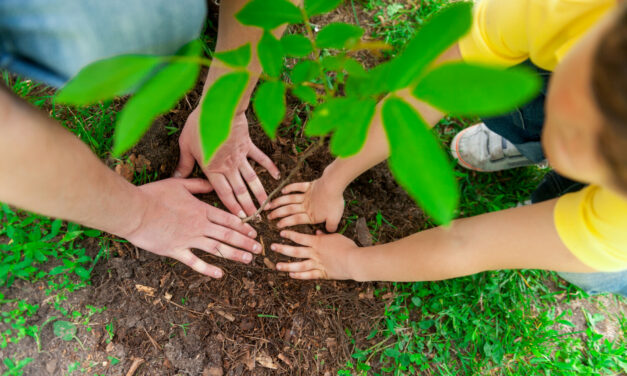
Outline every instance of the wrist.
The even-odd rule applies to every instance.
[[[341,174],[338,167],[337,159],[326,167],[323,172],[321,177],[319,178],[321,186],[325,187],[326,191],[332,194],[337,194],[342,195],[344,191],[350,182],[342,178]]]
[[[359,282],[365,282],[369,280],[365,274],[364,269],[360,262],[364,256],[364,252],[368,247],[354,247],[347,250],[345,259],[347,268],[348,279],[353,280]]]
[[[125,210],[126,215],[122,216],[123,220],[116,220],[113,228],[107,231],[114,235],[128,240],[130,238],[139,231],[143,223],[149,207],[150,199],[149,195],[140,187],[130,184],[130,189],[128,195],[127,194],[128,200],[126,208],[130,210]]]

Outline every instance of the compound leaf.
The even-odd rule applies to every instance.
[[[303,22],[301,11],[299,8],[287,0],[252,0],[241,9],[235,16],[238,21],[244,25],[260,27],[266,30],[271,30],[285,23],[299,23]]]
[[[418,98],[426,101],[449,114],[465,116],[493,116],[507,112],[525,103],[538,93],[541,87],[541,83],[537,75],[527,69],[518,68],[506,69],[462,63],[449,63],[440,66],[429,72],[418,84],[412,93]]]
[[[304,8],[309,17],[329,12],[337,8],[344,0],[305,0],[304,4]]]
[[[281,42],[274,37],[270,32],[264,31],[263,35],[258,45],[258,57],[263,70],[266,74],[272,77],[279,77],[281,73],[283,65],[283,51]]]
[[[336,49],[349,48],[358,42],[364,32],[363,29],[357,26],[345,23],[341,23],[332,23],[324,27],[316,36],[316,45],[321,48],[332,48]]]
[[[355,154],[361,149],[365,142],[368,129],[375,112],[376,102],[374,99],[357,100],[358,99],[350,99],[349,106],[346,110],[343,121],[338,122],[330,144],[330,150],[336,156],[345,158]]]
[[[247,86],[249,81],[249,74],[246,72],[235,72],[221,76],[208,90],[201,106],[200,121],[200,136],[204,159],[204,164],[208,163],[211,157],[217,149],[228,137],[236,109]]]
[[[65,321],[55,321],[53,324],[53,331],[55,335],[65,341],[69,341],[73,339],[77,332],[77,328],[75,324],[71,322]]]
[[[88,105],[101,100],[105,100],[130,93],[164,60],[157,56],[123,55],[95,62],[85,67],[60,90],[56,97],[56,103],[79,105]]]
[[[114,135],[114,143],[113,152],[114,156],[118,156],[128,150],[139,141],[142,136],[148,129],[156,117],[169,111],[194,85],[200,71],[200,66],[193,62],[174,62],[169,64],[157,73],[141,87],[135,95],[131,97],[124,108],[119,114]],[[183,47],[177,55],[182,56],[198,56],[202,51],[202,43],[197,40]]]
[[[215,57],[231,67],[240,68],[246,68],[249,64],[251,60],[251,46],[249,42],[241,47],[231,50],[219,52],[215,53]]]
[[[286,104],[285,100],[286,86],[282,81],[269,81],[260,85],[253,100],[253,107],[261,123],[263,129],[270,138],[274,140],[277,129],[284,117],[286,112]]]
[[[316,92],[312,87],[301,85],[295,86],[291,89],[293,95],[295,96],[303,102],[311,104],[316,105],[318,101]]]
[[[288,35],[284,35],[281,39],[281,43],[285,54],[290,56],[297,57],[304,57],[312,52],[313,48],[311,41],[307,38],[301,35],[297,34],[292,34]]]
[[[399,183],[435,221],[441,224],[448,224],[452,219],[459,200],[459,193],[453,171],[443,150],[425,122],[408,103],[396,97],[392,97],[385,100],[382,110],[383,123],[386,131],[390,146],[390,155],[389,162],[391,170]]]

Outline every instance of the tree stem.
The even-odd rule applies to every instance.
[[[296,165],[290,172],[286,178],[282,181],[280,185],[276,188],[269,194],[267,199],[262,203],[257,211],[252,215],[241,220],[244,224],[252,221],[256,219],[264,209],[267,204],[288,184],[295,175],[302,167],[307,158],[311,156],[315,152],[319,149],[324,146],[325,137],[320,137],[318,141],[315,145],[309,147],[301,156],[298,161]]]

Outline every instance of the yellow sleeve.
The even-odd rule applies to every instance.
[[[536,65],[547,70],[553,70],[576,41],[609,10],[616,5],[616,0],[475,0],[474,17],[471,31],[459,41],[460,50],[464,60],[476,62],[509,66],[516,65],[529,58]]]
[[[554,213],[555,225],[560,238],[570,251],[580,260],[587,265],[600,271],[617,271],[627,269],[627,199],[599,186],[590,186],[578,192],[565,195],[558,199]]]

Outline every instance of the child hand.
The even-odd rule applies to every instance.
[[[315,236],[303,234],[292,231],[282,231],[281,236],[303,246],[292,246],[276,243],[271,245],[271,249],[286,256],[304,259],[304,261],[285,263],[278,263],[276,266],[279,271],[289,272],[290,277],[296,279],[335,279],[339,280],[352,279],[350,267],[350,258],[359,248],[353,241],[343,235],[335,234],[326,235],[319,230]]]
[[[342,192],[330,191],[321,178],[312,182],[295,183],[284,187],[281,193],[285,195],[274,200],[268,205],[268,209],[275,209],[268,215],[268,219],[282,218],[278,224],[279,228],[303,224],[314,224],[326,222],[326,230],[330,232],[335,232],[342,217],[344,206],[344,202]],[[290,194],[288,193],[301,192],[296,194]]]

